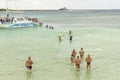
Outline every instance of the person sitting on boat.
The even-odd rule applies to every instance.
[[[2,24],[5,24],[5,18],[2,18]]]
[[[9,14],[7,14],[7,17],[9,17]]]
[[[13,19],[15,18],[11,17],[10,19],[10,23],[13,23]]]
[[[14,18],[13,21],[13,23],[16,23],[17,22],[17,18]]]
[[[0,25],[2,22],[2,18],[0,16]]]

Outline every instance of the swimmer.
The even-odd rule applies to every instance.
[[[63,41],[62,40],[62,37],[64,37],[64,35],[60,36],[58,36],[59,42]]]
[[[86,63],[87,69],[90,68],[91,70],[91,65],[92,59],[89,54],[88,56],[85,61],[86,61],[87,65]]]
[[[48,28],[48,25],[46,25],[46,28]]]
[[[61,36],[58,36],[59,42],[61,42],[62,41]]]
[[[69,35],[73,34],[72,33],[71,29],[69,32]]]
[[[54,27],[50,28],[53,29],[54,29]]]
[[[69,40],[72,41],[73,36],[71,35],[70,34]]]
[[[81,62],[79,57],[78,55],[76,61],[75,59],[76,70],[79,70],[80,68],[80,64]]]
[[[32,62],[31,57],[28,57],[28,59],[25,64],[26,68],[29,70],[33,69],[32,68],[33,60]]]
[[[84,54],[84,51],[82,47],[81,50],[79,52],[81,58],[83,58]]]

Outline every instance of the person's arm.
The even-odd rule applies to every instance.
[[[26,67],[27,62],[26,60],[25,65]]]
[[[86,63],[87,61],[87,57],[85,61]]]
[[[77,52],[75,52],[75,55],[77,55]]]
[[[76,60],[73,61],[76,63]]]

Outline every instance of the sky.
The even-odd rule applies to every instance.
[[[64,7],[65,7],[69,9],[120,9],[120,0],[4,0],[0,0],[0,8],[6,8],[6,1],[7,1],[7,5],[9,9],[19,9],[17,10],[22,9],[40,9],[38,10],[47,9],[58,9]]]

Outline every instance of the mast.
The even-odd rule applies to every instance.
[[[8,17],[8,0],[6,0],[6,17]]]

